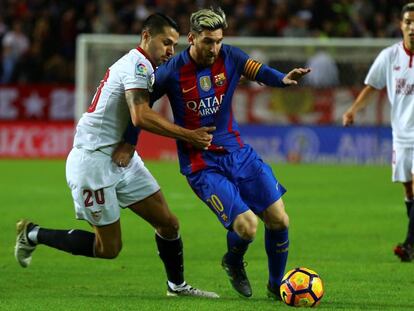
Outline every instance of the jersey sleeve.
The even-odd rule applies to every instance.
[[[153,86],[153,87],[150,94],[150,99],[151,105],[160,98],[164,95],[166,94],[168,85],[167,81],[168,79],[168,73],[169,71],[166,64],[164,64],[156,68],[154,73]]]
[[[150,93],[150,106],[152,107],[154,103],[166,93],[167,89],[167,84],[166,82],[168,78],[168,70],[165,65],[161,65],[151,74],[150,79],[150,85],[149,89]],[[127,127],[123,137],[124,141],[132,145],[136,145],[138,140],[138,136],[140,132],[140,128],[134,126],[131,120]]]
[[[226,48],[231,51],[229,55],[234,62],[236,66],[238,72],[242,75],[244,75],[244,69],[245,71],[246,62],[250,59],[249,55],[237,47],[226,45]]]
[[[132,62],[134,63],[129,66],[121,66],[120,71],[120,77],[123,84],[125,90],[134,89],[146,89],[150,90],[152,86],[153,77],[152,79],[153,70],[152,66],[147,59],[141,58]]]
[[[386,75],[387,57],[388,55],[387,50],[383,50],[377,57],[374,62],[371,66],[369,71],[364,81],[366,85],[369,85],[377,89],[383,89],[386,85]]]
[[[237,59],[238,68],[241,70],[241,74],[251,81],[257,81],[265,84],[269,86],[280,87],[284,87],[285,85],[282,81],[285,75],[285,74],[277,70],[250,58],[250,56],[241,50],[233,47],[232,51],[235,59]]]
[[[255,75],[255,80],[259,82],[263,83],[268,86],[277,87],[286,87],[286,85],[282,81],[286,74],[279,71],[267,65],[259,63],[261,66],[257,69],[257,73]],[[250,61],[258,63],[257,62],[256,61],[250,60]]]

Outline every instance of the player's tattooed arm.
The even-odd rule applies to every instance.
[[[143,107],[137,107],[143,105],[148,107],[149,109],[149,93],[147,90],[141,89],[134,89],[132,90],[127,90],[125,93],[126,101],[128,105],[131,115],[131,119],[134,125],[137,126],[139,115],[138,115],[140,111]]]
[[[196,129],[187,129],[170,122],[170,121],[151,109],[149,103],[149,94],[147,90],[134,90],[126,90],[126,100],[130,111],[132,123],[137,127],[139,127],[156,134],[186,141],[198,148],[205,149],[211,145],[212,137],[213,136],[209,133],[215,130],[215,127],[203,127]]]

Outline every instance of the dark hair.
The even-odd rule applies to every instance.
[[[414,2],[410,2],[412,3],[406,3],[408,4],[404,5],[401,11],[401,18],[402,20],[404,15],[407,11],[408,12],[414,11]]]
[[[173,19],[168,16],[161,13],[155,13],[147,17],[143,24],[143,30],[147,30],[150,34],[150,35],[154,36],[164,32],[164,27],[170,27],[174,28],[177,32],[179,32],[179,28],[177,24]]]

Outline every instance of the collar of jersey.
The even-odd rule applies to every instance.
[[[413,64],[413,61],[414,53],[412,52],[407,48],[406,47],[403,41],[403,48],[407,55],[410,57],[409,62],[409,67],[411,68]]]
[[[139,45],[136,49],[148,59],[153,67],[154,70],[157,66],[151,61],[151,59],[145,50],[143,50]]]

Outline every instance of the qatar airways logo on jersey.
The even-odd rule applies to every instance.
[[[400,78],[401,79],[396,79],[396,94],[399,95],[413,95],[414,93],[414,84],[409,84],[406,79]]]
[[[186,104],[187,108],[195,112],[200,116],[205,116],[212,115],[217,113],[223,100],[224,96],[224,94],[219,95],[221,96],[212,96],[200,99],[196,101],[187,101]]]

